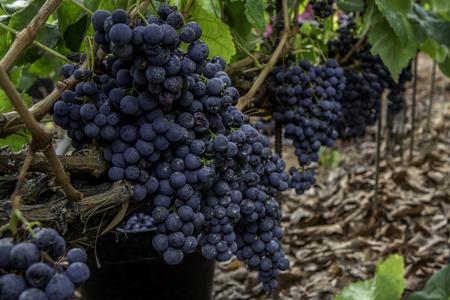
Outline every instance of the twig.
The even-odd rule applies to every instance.
[[[234,38],[234,41],[237,47],[246,54],[246,55],[252,59],[256,67],[261,70],[263,67],[259,62],[257,58],[254,56],[246,49]]]
[[[413,157],[414,140],[415,122],[415,116],[416,100],[417,80],[418,75],[417,72],[418,58],[418,54],[417,54],[415,59],[414,60],[414,69],[413,90],[412,101],[411,122],[410,144],[409,162],[411,162]]]
[[[372,215],[375,216],[377,212],[379,203],[378,192],[379,194],[379,180],[380,164],[380,160],[381,154],[380,156],[381,143],[382,135],[381,131],[382,127],[382,111],[380,111],[380,116],[378,119],[377,129],[376,142],[376,148],[375,177],[375,190],[374,199],[372,205]],[[382,99],[383,103],[386,99]]]
[[[185,20],[189,18],[190,17],[189,12],[189,11],[193,5],[195,0],[190,0],[184,9],[182,13],[183,17]]]
[[[214,3],[214,0],[210,0],[212,8],[213,8],[216,18],[220,18],[219,17],[216,10]]]
[[[82,173],[86,174],[90,174],[96,177],[98,177],[105,173],[110,167],[108,163],[103,158],[103,156],[98,153],[93,153],[89,152],[88,155],[60,156],[59,158],[65,170],[71,175]],[[1,174],[13,174],[20,170],[21,166],[20,164],[25,158],[26,153],[22,151],[14,153],[7,148],[0,151],[0,166]],[[51,167],[44,157],[41,153],[36,153],[33,158],[29,170],[34,172],[51,173],[52,171]]]
[[[38,33],[45,24],[47,20],[60,3],[63,0],[47,0],[32,20],[16,37],[14,42],[5,55],[1,61],[0,64],[4,71],[9,72],[12,67],[23,52],[32,42],[35,38]]]
[[[221,14],[221,19],[223,23],[227,23],[228,22],[228,18],[225,13],[223,4],[223,0],[219,0],[219,6]]]
[[[429,100],[427,114],[426,125],[426,129],[429,133],[430,131],[430,124],[433,102],[434,93],[435,81],[435,77],[437,62],[434,60],[433,62],[431,78],[430,89]]]
[[[89,9],[80,3],[75,0],[69,0],[73,3],[78,6],[89,14],[92,15],[93,15],[93,12]]]
[[[229,65],[227,65],[224,71],[229,75],[255,62],[254,61],[250,56],[244,58]],[[251,53],[253,57],[259,61],[265,61],[267,60],[267,56],[261,52],[255,52]]]
[[[52,134],[43,130],[28,109],[2,66],[0,64],[0,85],[21,117],[21,118],[28,128],[32,136],[32,140],[30,146],[36,151],[42,151],[46,157],[55,173],[55,182],[59,184],[70,200],[79,200],[82,196],[82,194],[75,190],[70,183],[70,178],[63,170],[61,163],[56,155],[52,146]]]
[[[33,44],[40,48],[57,57],[66,62],[66,63],[75,64],[77,64],[68,59],[63,55],[57,52],[41,43],[37,41],[33,40],[32,43]],[[18,35],[20,32],[0,22],[0,28],[4,29],[16,35]]]
[[[140,12],[145,9],[146,6],[148,6],[148,1],[146,1],[141,4],[140,5],[140,0],[137,0],[136,5],[136,11],[133,11],[132,14],[133,14],[133,12],[143,21],[146,25],[150,25],[149,24],[147,20],[144,15]]]
[[[148,0],[148,2],[150,6],[153,11],[155,17],[159,16],[158,15],[158,9],[157,9],[155,4],[154,4],[153,0]]]
[[[247,94],[240,98],[236,108],[241,111],[253,101],[253,98],[256,93],[265,80],[270,71],[272,70],[279,57],[290,34],[289,29],[289,24],[287,4],[287,0],[283,0],[283,4],[284,28],[280,41],[271,58],[268,63],[261,72],[258,78],[252,87]]]

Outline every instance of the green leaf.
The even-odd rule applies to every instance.
[[[403,257],[396,254],[394,254],[384,261],[380,261],[377,266],[376,274],[374,280],[373,285],[374,293],[373,291],[374,299],[381,300],[393,300],[400,299],[403,293],[403,289],[406,283],[406,279],[403,278],[405,273],[404,268],[404,262]]]
[[[12,151],[16,152],[21,150],[25,144],[26,145],[31,139],[31,134],[26,130],[22,129],[18,131],[18,134],[13,134],[9,136],[4,139],[0,139],[0,147],[8,145]]]
[[[25,7],[11,16],[11,20],[9,24],[9,26],[19,31],[23,29],[33,19],[39,10],[42,6],[44,4],[45,0],[36,0],[32,1]]]
[[[372,299],[371,296],[371,290],[373,282],[373,278],[372,280],[362,281],[354,283],[349,286],[344,288],[342,292],[342,295],[337,295],[335,296],[335,300],[365,300]]]
[[[439,68],[443,74],[444,73],[447,77],[450,77],[450,58],[448,54],[445,59],[441,62],[438,63]]]
[[[360,33],[359,32],[359,37],[361,37],[367,33],[369,29],[377,23],[385,19],[383,15],[380,13],[375,4],[374,0],[367,0],[367,6],[365,14],[365,19],[363,23],[363,26]]]
[[[12,15],[8,26],[18,31],[23,30],[35,16],[45,1],[43,0],[33,0],[26,6]],[[42,55],[43,51],[33,45],[31,45],[23,52],[19,58],[16,63],[17,66],[25,65],[36,60]],[[9,48],[13,42],[15,38],[15,34],[8,33],[8,37],[5,41],[6,47]],[[34,40],[40,41],[41,38],[45,29],[39,32]],[[7,52],[5,51],[2,56]]]
[[[3,90],[0,90],[0,113],[10,112],[15,108],[9,100],[6,94]],[[19,95],[21,95],[22,99],[25,103],[28,108],[31,107],[32,101],[32,99],[27,93],[23,92]]]
[[[254,25],[260,34],[262,34],[266,29],[265,27],[264,6],[263,0],[246,0],[245,5],[245,10],[244,12],[249,22]]]
[[[6,30],[0,29],[0,58],[2,58],[6,53],[9,48],[10,43],[8,42],[8,38],[9,34]],[[0,15],[0,22],[8,26],[11,19],[11,16],[6,15],[2,15],[1,17]]]
[[[379,261],[374,279],[359,282],[351,284],[349,287],[344,288],[341,295],[336,295],[335,300],[397,300],[401,298],[406,281],[403,277],[404,275],[404,265],[403,258],[400,256],[395,254],[384,261]]]
[[[67,2],[62,2],[57,11],[58,17],[59,30],[62,37],[65,42],[67,48],[74,52],[78,52],[83,41],[86,32],[90,23],[90,18],[88,18],[87,13],[78,6],[72,2],[66,1]]]
[[[393,4],[401,5],[401,8],[409,10],[409,1],[407,0],[396,1],[380,0],[374,0],[379,10],[383,15],[389,23],[392,28],[401,41],[404,46],[408,41],[408,31],[407,26],[409,26],[408,22],[406,18],[406,10],[404,13]]]
[[[369,41],[372,46],[371,51],[373,55],[379,55],[384,63],[388,68],[393,79],[397,81],[402,69],[407,66],[411,58],[415,56],[417,51],[416,42],[413,37],[411,28],[408,28],[408,37],[406,46],[403,44],[393,30],[389,23],[380,13],[373,1],[368,1],[369,9],[367,10],[371,12],[370,19],[370,23],[371,29],[369,33]]]
[[[450,278],[450,264],[448,264],[432,276],[427,282],[425,286],[424,291],[417,292],[410,295],[407,300],[450,300],[450,286],[449,282]]]
[[[434,0],[430,0],[431,6],[432,11],[439,14],[449,14],[450,12],[450,1]]]
[[[237,33],[240,37],[245,38],[249,35],[253,27],[247,18],[242,18],[242,13],[245,9],[244,5],[246,4],[242,1],[237,1],[233,2],[224,2],[224,8],[225,14],[229,19],[227,24],[229,25],[231,30]]]
[[[411,11],[408,15],[408,18],[412,25],[415,35],[417,39],[421,45],[425,40],[426,36],[436,40],[440,44],[444,45],[450,48],[450,41],[448,38],[448,32],[450,32],[450,21],[447,21],[437,15],[433,11],[426,10],[422,7],[418,5],[414,5]]]
[[[20,78],[22,74],[22,68],[14,68],[13,71],[8,74],[11,80],[16,88],[20,80]]]
[[[201,40],[207,44],[209,48],[209,58],[216,56],[222,56],[228,64],[231,58],[236,52],[233,40],[228,26],[218,19],[203,9],[199,1],[195,1],[189,12],[191,16],[186,22],[194,21],[202,27],[202,35]]]
[[[448,49],[447,49],[443,46],[439,44],[433,39],[427,37],[425,41],[423,44],[419,44],[418,47],[419,49],[428,55],[434,60],[439,63],[443,62],[446,58],[448,54]]]
[[[337,1],[337,4],[339,8],[346,12],[350,11],[357,12],[364,12],[365,5],[364,0],[349,0],[345,1]]]
[[[102,1],[96,0],[84,0],[86,7],[90,8],[93,11],[103,9],[112,12],[113,10],[121,8],[122,9],[126,9],[128,2],[128,0],[100,0]],[[98,7],[94,8],[96,4],[97,6]]]

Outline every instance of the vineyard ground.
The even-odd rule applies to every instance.
[[[237,260],[217,265],[214,286],[214,300],[245,299],[315,299],[326,300],[331,299],[350,283],[373,278],[377,262],[395,253],[402,255],[405,261],[405,277],[407,281],[403,299],[413,292],[423,289],[427,279],[445,265],[449,257],[450,233],[450,118],[450,101],[445,102],[450,96],[448,84],[446,98],[442,97],[443,76],[438,73],[435,85],[434,102],[430,132],[425,131],[427,104],[428,106],[432,61],[425,56],[419,56],[415,144],[412,161],[409,162],[409,139],[411,112],[407,112],[406,117],[403,160],[399,157],[387,157],[381,161],[380,174],[379,210],[377,215],[373,215],[372,206],[375,179],[376,127],[369,128],[365,138],[350,142],[338,142],[336,147],[341,157],[339,167],[331,169],[322,164],[316,167],[317,183],[306,195],[298,196],[294,192],[283,195],[282,203],[284,218],[282,223],[285,230],[285,250],[291,262],[290,270],[281,275],[279,290],[270,294],[262,293],[256,272],[249,272]],[[296,164],[296,158],[288,141],[283,141],[283,157],[289,166]],[[410,83],[406,92],[409,109],[411,103],[412,85]],[[381,147],[383,156],[385,148],[384,142]]]

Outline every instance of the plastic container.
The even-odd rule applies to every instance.
[[[94,251],[88,253],[91,276],[83,285],[81,289],[83,300],[149,300],[165,300],[169,299],[174,300],[182,299],[197,300],[211,300],[215,261],[206,260],[198,250],[192,254],[186,255],[179,265],[171,266],[166,264],[158,253],[153,249],[151,242],[155,232],[127,234],[126,238],[125,235],[107,234],[98,239],[96,247],[97,258],[102,268],[97,268]]]

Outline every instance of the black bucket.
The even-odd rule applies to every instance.
[[[130,233],[126,235],[107,234],[98,239],[96,247],[97,257],[101,265],[99,269],[96,264],[94,252],[88,253],[91,276],[83,285],[81,289],[83,300],[164,300],[170,299],[175,300],[210,300],[212,296],[212,290],[215,261],[211,260],[206,260],[198,250],[190,255],[186,255],[179,265],[171,266],[166,264],[158,253],[153,249],[151,242],[155,233]]]

